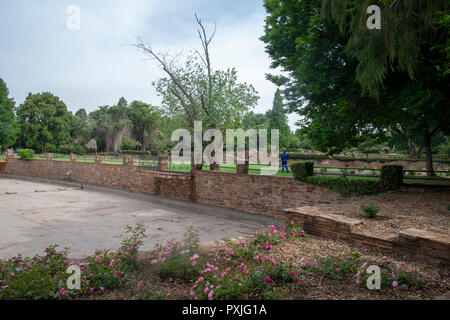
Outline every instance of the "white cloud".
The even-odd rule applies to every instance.
[[[101,105],[115,104],[122,95],[129,101],[137,99],[158,105],[159,101],[151,82],[164,74],[153,61],[144,61],[145,57],[134,48],[125,44],[134,43],[137,36],[149,41],[158,49],[168,49],[172,52],[191,47],[200,47],[193,13],[197,11],[207,24],[217,21],[217,33],[211,48],[214,68],[237,67],[239,80],[253,84],[261,98],[255,112],[264,112],[271,108],[275,86],[265,79],[265,73],[272,72],[269,67],[271,61],[264,50],[264,44],[259,39],[263,32],[265,14],[260,1],[255,1],[255,8],[248,4],[231,5],[227,2],[215,2],[199,0],[179,1],[134,0],[130,1],[73,1],[81,10],[81,30],[70,30],[66,26],[66,9],[72,1],[45,1],[39,2],[22,0],[17,3],[2,4],[0,12],[0,39],[3,48],[0,52],[0,75],[6,82],[17,103],[21,103],[29,92],[49,91],[57,95],[74,111],[82,107],[92,111]],[[242,6],[242,12],[234,12],[224,9]],[[295,117],[290,116],[291,126]]]

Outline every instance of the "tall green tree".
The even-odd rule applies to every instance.
[[[449,1],[443,0],[428,1],[424,0],[383,0],[372,3],[381,6],[383,20],[379,30],[369,30],[365,24],[365,10],[367,3],[359,1],[324,1],[324,12],[328,18],[333,18],[338,24],[342,33],[350,35],[345,47],[346,54],[357,61],[356,78],[365,93],[379,98],[381,104],[389,108],[389,116],[384,119],[388,127],[408,141],[415,135],[420,134],[423,142],[420,149],[424,149],[427,157],[427,167],[428,175],[434,175],[431,142],[433,137],[441,132],[450,133],[450,110],[449,106],[450,78],[449,64],[450,58],[450,42],[449,38],[450,16],[448,12]]]
[[[288,123],[288,119],[286,114],[286,110],[284,106],[282,94],[280,89],[277,89],[274,98],[272,110],[267,112],[267,117],[270,119],[269,126],[270,129],[279,129],[279,145],[281,149],[289,147],[291,140],[291,131]],[[271,141],[270,138],[271,135],[269,130],[269,141]]]
[[[90,139],[92,135],[92,128],[90,124],[88,115],[85,109],[81,108],[71,117],[70,134],[72,140],[78,144],[83,145],[87,143]]]
[[[155,140],[159,139],[158,138],[158,133],[161,120],[162,112],[159,108],[140,101],[134,101],[130,104],[128,112],[128,116],[131,122],[132,134],[136,140],[140,142],[142,150],[146,150],[149,148],[153,149],[157,149],[157,145]]]
[[[270,120],[267,116],[266,114],[260,113],[256,113],[252,111],[250,111],[243,116],[242,120],[241,125],[244,130],[253,129],[257,130],[258,129],[264,129],[268,130],[270,127]]]
[[[308,130],[303,130],[311,141],[315,149],[332,154],[341,152],[347,148],[355,146],[368,137],[383,134],[384,130],[378,123],[374,123],[373,118],[377,113],[376,109],[377,101],[373,98],[363,98],[360,94],[360,86],[355,79],[356,61],[347,56],[344,49],[347,37],[341,34],[335,22],[324,19],[321,13],[321,0],[288,1],[274,0],[265,0],[265,6],[268,14],[266,18],[265,33],[261,39],[266,43],[266,50],[272,58],[272,68],[280,67],[288,73],[288,77],[282,76],[268,76],[275,84],[284,86],[284,95],[290,112],[295,112],[302,116],[299,125]]]
[[[13,99],[8,97],[9,96],[9,92],[5,82],[0,77],[0,149],[9,147],[15,143],[18,131],[18,127],[15,120],[15,115],[14,111],[15,103]]]
[[[97,110],[89,114],[94,126],[94,133],[100,145],[99,149],[103,149],[107,152],[116,152],[120,150],[123,138],[129,134],[131,122],[128,116],[129,109],[126,100],[122,97],[116,105],[112,106],[102,106]]]
[[[448,12],[449,2],[445,0],[385,0],[363,1],[357,0],[337,1],[323,0],[322,12],[328,18],[332,18],[337,24],[341,32],[348,34],[349,38],[345,46],[346,53],[357,60],[356,79],[361,85],[364,91],[377,96],[388,78],[389,71],[398,70],[407,74],[410,79],[416,79],[420,77],[424,51],[433,51],[444,50],[449,45],[448,30],[449,17]],[[369,5],[377,5],[381,10],[381,29],[368,29],[366,23],[368,18],[367,9]],[[441,73],[448,74],[449,60],[433,61]],[[447,48],[447,58],[449,53]]]
[[[31,148],[41,152],[43,152],[48,148],[53,150],[70,141],[70,120],[71,114],[68,112],[67,107],[58,97],[48,92],[33,94],[29,93],[25,101],[17,108],[17,116],[20,132],[18,139],[18,143],[23,147]]]
[[[386,132],[402,130],[405,135],[420,132],[427,157],[427,168],[429,175],[433,174],[430,137],[449,127],[448,88],[448,15],[442,10],[432,18],[426,18],[430,13],[415,12],[415,6],[408,7],[409,1],[390,1],[391,6],[382,8],[382,15],[393,20],[383,25],[381,30],[369,30],[366,25],[367,1],[324,1],[312,0],[286,2],[277,0],[265,0],[267,13],[265,34],[262,38],[273,61],[272,67],[280,66],[289,73],[289,78],[270,76],[275,83],[285,85],[285,96],[291,109],[304,116],[301,124],[306,128],[315,148],[332,153],[360,145],[367,139],[381,139],[386,136]],[[398,26],[403,21],[407,21],[408,28],[414,28],[406,34],[393,34],[399,30],[403,30],[404,26]],[[414,24],[408,15],[412,12],[425,15]],[[412,34],[416,50],[408,50],[408,45],[404,43]],[[384,54],[371,49],[378,44]],[[375,68],[382,73],[369,72]],[[429,29],[427,22],[434,26]],[[336,19],[340,15],[346,19]],[[392,40],[393,46],[387,43]]]

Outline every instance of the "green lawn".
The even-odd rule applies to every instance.
[[[404,184],[415,184],[438,185],[450,186],[450,179],[444,180],[431,180],[424,177],[420,179],[410,179],[406,176],[404,179]],[[191,164],[182,164],[169,162],[168,169],[171,172],[182,172],[187,173],[191,171]],[[376,180],[380,178],[376,176],[369,176],[375,172],[372,170],[365,170],[362,168],[358,170],[354,170],[357,174],[366,173],[368,176],[362,177],[348,176],[349,179]],[[103,157],[101,163],[121,165],[123,164],[123,159],[118,159],[115,157]],[[252,164],[249,167],[249,174],[260,175],[261,173],[261,168],[266,168],[269,166]],[[221,172],[236,173],[236,165],[232,164],[223,164],[219,166]],[[153,167],[157,166],[157,160],[141,160],[141,163],[138,158],[136,161],[136,165]],[[77,162],[94,163],[95,158],[91,156],[77,156]],[[327,169],[326,172],[321,171],[319,167],[313,170],[317,173],[337,173],[341,172],[341,169]],[[69,155],[54,155],[54,160],[59,161],[69,161]],[[293,178],[292,172],[287,173],[280,170],[274,176],[287,177]],[[35,159],[46,159],[46,156],[36,155]],[[208,171],[210,170],[209,165],[204,165],[203,170]],[[5,155],[0,155],[0,159],[5,158]],[[352,170],[347,170],[347,172],[352,171]]]

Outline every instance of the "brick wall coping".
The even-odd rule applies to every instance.
[[[410,228],[411,229],[407,229],[399,231],[398,234],[399,236],[410,239],[420,239],[432,241],[436,242],[440,242],[444,244],[446,244],[450,246],[450,236],[438,233],[422,230]]]

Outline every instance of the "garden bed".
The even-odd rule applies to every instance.
[[[66,251],[57,251],[55,246],[46,249],[45,255],[32,258],[18,256],[6,261],[0,261],[0,299],[60,299],[95,300],[222,300],[265,300],[276,299],[289,300],[312,299],[437,299],[448,293],[450,288],[450,271],[448,267],[429,264],[420,259],[403,257],[387,250],[368,248],[309,235],[291,222],[281,226],[261,226],[255,233],[236,240],[224,240],[205,246],[198,247],[198,233],[188,228],[182,241],[169,240],[156,246],[154,251],[138,252],[145,234],[145,228],[139,225],[134,228],[127,227],[127,237],[122,241],[123,246],[114,252],[97,252],[83,261],[68,260]],[[67,266],[76,264],[81,268],[81,289],[66,288]],[[372,290],[367,287],[370,266],[379,266],[381,288]]]
[[[363,258],[376,262],[381,261],[383,256],[388,253],[375,249],[370,249],[362,247],[352,247],[344,242],[325,239],[321,237],[312,236],[306,241],[298,241],[294,243],[285,243],[275,246],[269,251],[263,250],[257,253],[274,261],[288,263],[292,259],[292,265],[300,275],[300,285],[293,289],[289,299],[304,300],[315,300],[319,299],[336,300],[374,300],[385,299],[389,300],[398,299],[406,300],[429,299],[435,299],[443,295],[450,290],[450,269],[428,264],[419,259],[412,259],[404,260],[403,256],[390,254],[388,259],[395,263],[407,263],[408,267],[419,272],[424,276],[426,287],[420,288],[409,287],[405,285],[379,290],[370,290],[363,286],[357,286],[354,279],[338,280],[332,279],[320,273],[310,272],[299,272],[307,263],[312,264],[317,257],[339,256],[343,252],[356,249]],[[193,282],[174,279],[161,279],[150,262],[151,258],[141,260],[139,268],[135,275],[137,283],[150,284],[154,296],[146,296],[150,299],[163,299],[192,300],[189,292]],[[78,298],[84,300],[123,300],[136,299],[139,292],[134,283],[124,290],[116,290],[85,295]],[[226,249],[230,246],[223,242],[210,245],[205,251],[211,264],[219,266],[227,259]],[[263,297],[253,296],[247,296],[248,299],[257,299]]]
[[[402,230],[412,228],[450,235],[450,212],[447,208],[450,204],[450,191],[447,189],[429,189],[421,190],[408,188],[403,191],[367,197],[353,198],[339,203],[318,207],[324,212],[341,215],[351,218],[362,219],[363,223],[354,227],[363,231],[367,231],[375,235],[380,235],[388,233],[394,233]],[[361,207],[364,203],[372,202],[379,210],[376,218],[370,219],[365,217]]]

